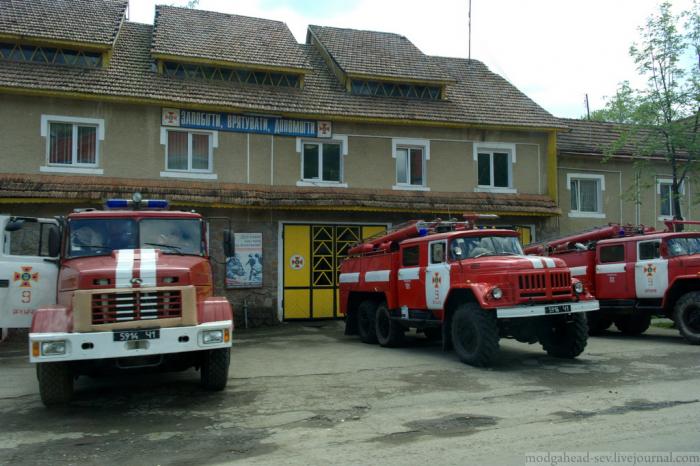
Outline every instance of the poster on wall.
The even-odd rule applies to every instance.
[[[255,288],[262,287],[263,267],[262,240],[262,233],[235,233],[235,255],[231,257],[226,257],[226,288]]]

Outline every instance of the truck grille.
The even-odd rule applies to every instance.
[[[518,276],[519,293],[521,298],[547,297],[547,288],[551,286],[551,296],[562,296],[571,294],[571,279],[569,271],[556,271],[548,272],[541,272],[522,274]]]
[[[92,295],[92,325],[142,320],[173,318],[180,318],[182,314],[182,298],[180,290],[171,290],[169,291],[155,291],[143,292],[137,291],[121,293],[100,293]]]

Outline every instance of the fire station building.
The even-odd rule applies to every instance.
[[[389,33],[309,25],[305,43],[299,44],[284,23],[271,20],[157,5],[153,26],[127,21],[127,0],[0,1],[0,213],[40,216],[64,215],[76,208],[101,207],[105,199],[141,193],[144,198],[168,198],[173,208],[199,211],[211,220],[211,240],[217,290],[227,295],[240,314],[245,307],[253,325],[281,320],[337,317],[337,270],[349,247],[364,238],[406,220],[459,217],[466,212],[499,214],[499,219],[488,224],[517,228],[524,243],[559,233],[612,222],[657,224],[669,211],[668,178],[654,174],[650,183],[630,163],[635,154],[623,151],[602,164],[604,143],[614,140],[615,130],[607,124],[557,119],[479,61],[425,55],[406,37]],[[261,287],[224,290],[227,275],[220,245],[221,232],[230,222],[235,233],[261,233],[261,254],[251,259],[262,276]],[[689,182],[683,194],[690,199]]]

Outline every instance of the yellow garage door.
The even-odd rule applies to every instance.
[[[386,226],[366,225],[308,225],[286,224],[283,227],[283,314],[285,320],[296,319],[325,319],[338,317],[339,302],[338,297],[338,278],[340,265],[347,254],[348,249],[363,239],[385,230]]]

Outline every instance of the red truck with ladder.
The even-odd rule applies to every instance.
[[[667,229],[661,232],[649,227],[613,224],[549,241],[528,246],[526,252],[564,260],[570,267],[574,276],[580,279],[599,301],[601,310],[589,316],[589,326],[592,334],[600,333],[614,324],[623,334],[640,335],[649,328],[652,316],[666,317],[673,320],[681,335],[692,344],[700,344],[700,232],[677,231],[679,225],[700,224],[696,221],[669,220],[665,222]]]
[[[586,347],[588,331],[584,312],[598,310],[598,304],[577,279],[572,279],[569,269],[563,261],[556,258],[524,256],[516,231],[501,229],[476,229],[475,219],[483,216],[469,215],[464,222],[438,220],[431,222],[415,221],[367,241],[349,250],[349,257],[342,263],[339,277],[341,310],[346,319],[346,334],[359,334],[362,341],[389,347],[400,345],[407,330],[414,328],[432,339],[442,339],[444,349],[454,349],[462,362],[477,366],[489,366],[497,356],[500,338],[506,337],[530,344],[540,342],[549,355],[574,359]]]
[[[68,402],[72,396],[74,380],[81,375],[94,375],[117,370],[176,371],[194,367],[199,369],[202,387],[220,391],[227,384],[233,323],[232,309],[225,297],[213,297],[212,271],[209,259],[207,222],[196,212],[167,211],[167,201],[141,200],[138,194],[132,200],[115,199],[107,201],[105,210],[79,209],[58,221],[58,228],[48,229],[48,262],[53,262],[58,269],[53,303],[34,310],[29,337],[30,362],[36,363],[41,398],[46,406]],[[6,222],[5,231],[19,230],[29,219],[18,218]],[[224,249],[231,255],[233,242],[229,231],[224,236]]]

